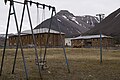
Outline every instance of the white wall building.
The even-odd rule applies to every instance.
[[[71,39],[73,38],[65,38],[65,46],[71,46]]]

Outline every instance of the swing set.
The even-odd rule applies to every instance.
[[[41,71],[45,65],[42,65],[41,66],[41,61],[44,64],[45,64],[46,60],[46,56],[48,45],[50,35],[50,31],[52,26],[52,19],[54,14],[56,15],[56,11],[55,7],[49,5],[38,3],[40,2],[34,2],[30,0],[31,1],[27,0],[24,0],[24,2],[22,2],[11,0],[4,0],[5,4],[9,1],[10,2],[9,11],[7,24],[6,33],[4,45],[2,57],[0,72],[0,77],[2,74],[3,67],[5,54],[6,53],[7,39],[9,27],[10,19],[12,15],[14,16],[16,27],[17,32],[18,36],[16,43],[16,46],[14,59],[12,71],[12,74],[14,74],[15,66],[16,66],[16,62],[19,46],[21,51],[21,52],[24,65],[25,74],[26,76],[26,80],[30,79],[29,78],[28,75],[28,71],[26,65],[26,59],[25,59],[23,47],[21,37],[21,32],[23,25],[23,21],[25,12],[25,8],[27,11],[28,17],[31,30],[32,34],[32,38],[35,52],[35,60],[36,60],[39,73],[40,79],[43,80]],[[51,15],[51,19],[50,23],[49,24],[48,22],[49,26],[47,37],[45,48],[44,55],[42,55],[44,56],[40,55],[40,59],[39,60],[38,53],[38,52],[35,38],[33,30],[31,18],[29,9],[28,3],[29,3],[31,7],[33,3],[34,4],[37,6],[37,11],[38,9],[39,8],[43,10],[47,9],[46,8],[46,7],[50,10],[48,11],[52,11]],[[16,12],[14,4],[19,4],[23,5],[22,17],[21,18],[20,25],[18,25],[17,16],[16,17]],[[66,66],[67,66],[68,73],[70,73],[70,71],[67,57],[64,45],[63,41],[64,42],[62,37],[60,28],[61,27],[57,26],[59,28],[59,32],[61,37],[62,46],[66,62]],[[57,21],[57,17],[56,16],[56,21]],[[41,6],[43,7],[39,7],[40,6]],[[12,10],[13,8],[13,12]],[[37,13],[38,15],[38,12]],[[58,22],[57,23],[58,25]]]

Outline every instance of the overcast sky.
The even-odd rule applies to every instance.
[[[112,12],[118,9],[119,7],[120,9],[120,0],[35,0],[33,1],[38,1],[38,2],[50,5],[55,6],[57,10],[57,12],[61,10],[67,10],[75,15],[75,16],[90,15],[94,16],[99,13],[103,13],[107,16],[108,15]],[[5,31],[7,24],[7,20],[9,7],[9,3],[8,2],[6,6],[4,3],[4,0],[0,0],[0,34],[3,33],[5,33]],[[38,24],[37,20],[40,21],[42,21],[42,18],[38,20],[37,17],[37,10],[34,4],[30,9],[31,13],[32,23],[33,21],[33,27],[34,27]],[[15,5],[18,20],[18,24],[20,24],[20,19],[23,6],[16,4]],[[11,19],[9,33],[16,33],[16,30],[13,18],[12,16]],[[24,18],[23,28],[22,30],[30,29],[29,27],[27,14],[25,14],[25,20]],[[46,13],[45,17],[48,18],[46,17],[50,16],[50,12],[46,10],[45,13]],[[40,16],[42,16],[42,11],[43,13],[42,9],[41,12],[39,11]],[[19,1],[24,1],[22,0],[16,0]]]

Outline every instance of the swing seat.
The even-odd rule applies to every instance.
[[[40,59],[38,63],[36,59],[35,58],[35,62],[37,66],[39,62],[39,66],[45,67],[43,68],[46,69],[47,68],[46,61],[40,61]]]

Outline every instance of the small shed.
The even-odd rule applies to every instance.
[[[72,39],[71,41],[72,47],[81,47],[79,48],[86,47],[100,47],[100,39],[100,35],[90,35],[88,36],[80,36]],[[113,45],[113,41],[112,37],[104,35],[101,36],[102,38],[102,46],[105,47],[112,47]]]
[[[43,48],[46,44],[47,39],[48,35],[48,28],[42,28],[40,29],[35,29],[33,30],[36,42],[37,46],[42,46]],[[61,39],[60,32],[54,30],[50,30],[49,38],[48,45],[48,46],[53,47],[57,47],[61,46],[62,42]],[[28,47],[26,46],[31,47],[33,46],[33,42],[31,30],[24,30],[26,31],[22,31],[21,35],[22,45]],[[9,46],[16,46],[18,36],[16,33],[15,35],[9,36]],[[65,44],[65,40],[64,42],[65,38],[65,34],[63,33],[61,33],[63,41],[64,41],[63,44]]]
[[[71,47],[71,39],[73,38],[65,38],[65,46],[67,47]]]

